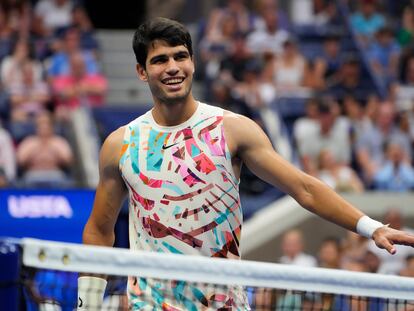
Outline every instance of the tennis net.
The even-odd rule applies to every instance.
[[[403,277],[318,268],[308,268],[267,263],[161,253],[133,252],[128,250],[45,241],[33,239],[22,239],[20,243],[22,250],[21,270],[18,282],[21,286],[26,310],[74,310],[77,304],[77,278],[79,273],[86,273],[92,275],[107,275],[108,282],[103,305],[95,310],[269,310],[414,310],[414,279]]]

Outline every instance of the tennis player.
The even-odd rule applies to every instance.
[[[396,252],[394,244],[414,245],[414,237],[404,232],[392,229],[370,218],[342,198],[322,182],[300,171],[277,154],[262,129],[253,121],[243,116],[200,102],[194,98],[191,89],[195,69],[191,37],[186,28],[178,22],[163,18],[157,18],[142,24],[134,34],[133,47],[137,62],[136,69],[139,79],[147,83],[151,91],[153,99],[153,109],[110,134],[102,146],[99,163],[100,179],[92,212],[84,230],[83,239],[85,244],[112,246],[114,242],[114,226],[123,201],[129,197],[129,236],[131,249],[226,258],[240,258],[242,218],[238,187],[241,167],[243,163],[259,177],[293,197],[301,206],[318,215],[341,226],[374,240],[377,246],[385,249],[392,254]],[[129,306],[134,310],[250,310],[244,293],[237,288],[222,292],[196,288],[181,282],[160,283],[154,280],[130,279],[128,285]],[[79,277],[79,311],[101,303],[106,284],[104,279],[88,276]],[[87,290],[92,286],[100,289],[95,295]]]

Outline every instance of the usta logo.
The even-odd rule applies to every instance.
[[[54,195],[39,195],[23,196],[25,195],[17,196],[12,195],[8,197],[8,211],[10,215],[14,218],[60,218],[58,217],[71,218],[73,214],[72,209],[68,201],[64,196]]]

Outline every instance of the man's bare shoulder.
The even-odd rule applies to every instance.
[[[122,126],[111,133],[105,140],[102,146],[101,151],[101,159],[110,159],[116,161],[120,158],[121,153],[126,126]]]

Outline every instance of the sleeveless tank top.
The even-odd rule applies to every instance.
[[[120,171],[129,192],[129,227],[130,249],[138,250],[228,258],[240,258],[239,247],[242,219],[238,187],[239,182],[233,171],[230,153],[224,136],[223,117],[223,109],[198,102],[196,112],[185,123],[169,127],[158,125],[149,111],[131,122],[126,126],[120,162]],[[133,310],[185,310],[216,310],[225,306],[231,310],[250,310],[245,294],[239,287],[228,288],[219,293],[217,289],[196,288],[192,285],[177,281],[161,282],[153,279],[129,278],[128,293]]]

